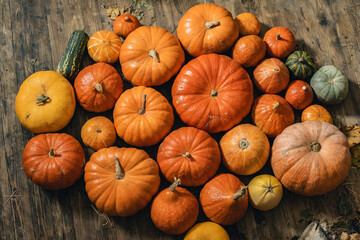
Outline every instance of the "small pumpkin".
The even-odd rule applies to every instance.
[[[85,162],[85,154],[79,142],[73,137],[65,133],[55,133],[51,134],[40,134],[34,137],[26,144],[22,157],[23,168],[30,180],[41,187],[50,190],[58,190],[67,188],[74,184],[82,175]]]
[[[314,60],[310,54],[304,51],[295,51],[289,55],[285,63],[288,68],[295,79],[300,79],[304,80],[312,76],[315,71],[316,66]]]
[[[327,65],[322,67],[315,73],[311,79],[310,84],[314,91],[316,96],[322,103],[331,105],[340,103],[345,99],[348,93],[348,80],[341,71],[336,68],[336,67],[331,65]]]
[[[206,183],[200,193],[200,202],[206,216],[212,221],[219,224],[224,225],[229,225],[233,224],[237,222],[244,216],[246,211],[248,207],[248,193],[247,188],[238,178],[231,174],[221,174],[216,176],[207,183]]]
[[[93,202],[99,210],[111,216],[128,216],[136,213],[147,205],[158,190],[160,183],[159,169],[155,161],[149,157],[145,151],[134,148],[125,148],[112,147],[108,148],[103,148],[93,154],[90,159],[86,164],[84,177],[86,191],[91,202]]]
[[[216,223],[209,221],[205,222],[198,223],[191,228],[186,234],[184,238],[184,240],[197,240],[201,239],[220,240],[230,240],[230,238],[226,230],[220,225]]]
[[[96,62],[103,62],[111,64],[116,62],[118,60],[122,43],[120,37],[113,32],[105,30],[101,30],[93,34],[90,38],[87,44],[88,53],[92,59]]]
[[[305,108],[311,104],[313,100],[314,96],[313,90],[312,89],[310,85],[303,81],[299,80],[294,80],[296,81],[291,82],[288,87],[286,91],[285,98],[292,107],[298,110],[301,110]]]
[[[239,28],[239,32],[241,36],[252,35],[257,35],[259,34],[261,29],[261,25],[259,21],[256,16],[250,13],[242,13],[237,16],[236,16],[235,20],[237,23]]]
[[[330,113],[323,107],[315,104],[308,107],[302,112],[301,119],[302,122],[307,121],[312,121],[327,122],[331,124],[333,124],[333,119]]]
[[[116,18],[113,24],[113,29],[114,33],[121,37],[125,38],[133,31],[137,28],[140,27],[140,23],[138,19],[134,16],[130,14],[122,14]]]
[[[295,49],[296,41],[295,43],[295,38],[293,34],[289,29],[285,27],[279,26],[280,27],[276,27],[272,28],[266,32],[263,39],[266,44],[268,54],[272,57],[280,58],[281,59],[286,57]]]
[[[151,206],[151,218],[156,227],[162,231],[168,234],[181,234],[185,232],[192,226],[193,226],[197,219],[199,211],[199,205],[198,201],[193,194],[184,188],[180,187],[181,181],[180,179],[174,178],[174,181],[169,188],[164,189],[155,196]]]
[[[233,59],[240,63],[243,67],[253,67],[257,65],[264,57],[266,53],[266,46],[264,42],[259,36],[255,35],[249,35],[241,38],[236,42],[232,50],[232,55]]]
[[[253,106],[252,113],[252,119],[256,126],[260,128],[267,136],[273,138],[280,134],[284,129],[294,123],[294,113],[291,107],[285,99],[277,95],[269,94],[264,94],[256,99]]]
[[[108,64],[101,62],[86,67],[79,73],[74,82],[74,86],[77,98],[81,106],[86,110],[92,112],[103,112],[108,110],[114,107],[116,101],[119,97],[123,90],[123,82],[121,77],[115,68]]]
[[[195,57],[208,53],[220,53],[230,49],[239,36],[239,28],[237,24],[233,19],[231,13],[226,9],[217,5],[208,3],[206,4],[199,4],[192,7],[181,18],[177,27],[177,35],[184,49],[191,55]]]
[[[222,162],[227,169],[236,174],[241,175],[250,175],[255,173],[259,171],[265,164],[269,156],[270,150],[270,145],[267,137],[264,132],[257,127],[253,125],[249,124],[240,124],[229,131],[221,138],[220,142],[220,146],[222,154]]]
[[[172,127],[174,120],[173,110],[166,98],[153,88],[141,86],[129,89],[122,94],[116,103],[113,111],[114,123],[118,136],[124,140],[127,143],[131,145],[140,147],[153,145],[157,143],[169,133]]]
[[[158,150],[157,159],[160,169],[168,181],[172,181],[174,177],[181,179],[183,186],[199,186],[205,184],[210,178],[214,176],[221,162],[221,154],[217,143],[207,132],[191,127],[184,127],[170,133],[161,144]]]
[[[281,184],[278,179],[273,176],[266,174],[262,174],[264,175],[259,175],[253,178],[248,185],[248,189],[250,202],[253,207],[259,210],[263,211],[267,211],[272,209],[276,207],[280,202],[282,198],[283,194],[283,189]]]

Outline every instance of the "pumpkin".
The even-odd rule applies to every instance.
[[[184,123],[212,133],[228,130],[241,121],[250,111],[253,100],[253,87],[249,76],[239,63],[224,55],[212,54],[208,54],[197,57],[184,66],[176,78],[172,87],[172,96],[174,108]]]
[[[180,179],[174,178],[174,182],[169,186],[171,187],[165,189],[160,192],[155,196],[151,206],[151,218],[156,227],[162,231],[168,234],[181,234],[187,231],[196,221],[198,216],[199,210],[199,205],[198,201],[193,194],[184,188],[180,187],[181,181]]]
[[[220,53],[230,49],[239,36],[239,28],[236,22],[234,21],[230,12],[224,8],[214,4],[199,4],[190,8],[179,21],[177,28],[177,35],[184,49],[191,55],[195,57],[208,53]]]
[[[241,38],[237,41],[232,50],[232,55],[233,59],[240,63],[243,67],[253,67],[257,65],[264,57],[266,53],[266,46],[264,42],[259,36],[255,35],[249,35]]]
[[[114,33],[121,37],[125,38],[133,31],[140,26],[140,22],[139,21],[136,17],[130,14],[122,14],[116,18],[113,24],[113,29]]]
[[[88,120],[81,128],[81,136],[82,140],[85,145],[90,147],[96,151],[102,148],[106,148],[111,146],[115,144],[116,138],[116,132],[113,123],[107,118],[102,116],[98,116]]]
[[[183,186],[199,186],[205,184],[210,178],[214,176],[221,162],[221,154],[217,143],[207,132],[191,127],[184,127],[170,133],[161,144],[158,150],[157,159],[161,172],[162,172],[167,180],[170,181],[175,177],[182,179],[181,181]]]
[[[108,110],[114,107],[116,101],[119,97],[123,90],[123,83],[121,77],[115,68],[108,64],[100,62],[86,67],[79,73],[74,82],[74,86],[78,102],[85,110],[93,112],[103,112]]]
[[[178,40],[174,35],[163,28],[157,27],[142,26],[138,28],[129,35],[124,42],[121,48],[120,61],[122,71],[126,79],[136,85],[151,86],[155,86],[160,85],[166,82],[179,71],[185,60],[185,55]]]
[[[310,121],[306,121],[301,123],[297,123],[287,128],[275,139],[272,149],[271,165],[275,175],[287,189],[295,193],[307,196],[321,195],[334,189],[343,182],[347,175],[351,165],[351,158],[348,141],[345,135],[335,126],[326,122]]]
[[[285,64],[289,69],[294,78],[304,80],[310,77],[314,73],[316,66],[314,62],[314,60],[310,54],[304,51],[294,51],[294,52],[290,54],[286,60]]]
[[[254,70],[253,73],[254,79],[254,83],[258,90],[265,93],[278,93],[285,89],[289,83],[290,75],[288,70],[286,66],[283,62],[278,59],[274,58],[270,58],[262,61],[259,64]]]
[[[40,134],[34,137],[26,144],[22,157],[23,169],[31,181],[43,188],[50,190],[57,190],[64,189],[74,184],[81,176],[83,171],[83,167],[85,163],[85,154],[79,142],[71,136],[65,133],[50,133],[46,134]]]
[[[255,173],[259,171],[265,164],[269,156],[270,150],[270,145],[267,137],[262,130],[255,126],[250,124],[242,124],[235,127],[229,131],[221,138],[220,142],[220,146],[222,154],[222,162],[224,166],[232,172],[239,175],[250,175]]]
[[[230,238],[228,234],[224,228],[220,225],[216,223],[209,221],[205,222],[202,222],[195,225],[187,232],[184,238],[184,240],[197,240],[201,239],[220,240],[230,240]]]
[[[272,57],[280,58],[281,59],[286,57],[295,49],[296,41],[295,43],[295,38],[293,34],[289,29],[285,27],[279,26],[280,27],[276,27],[272,28],[266,32],[263,39],[266,44],[268,54]]]
[[[149,157],[145,151],[134,148],[125,148],[112,147],[108,148],[103,148],[93,154],[90,158],[85,167],[84,179],[86,184],[85,188],[91,202],[93,202],[99,210],[111,216],[127,216],[132,215],[142,209],[147,205],[158,190],[160,183],[159,169],[155,161]]]
[[[74,114],[76,104],[74,91],[71,84],[59,73],[52,71],[39,71],[29,76],[21,85],[15,100],[15,112],[21,124],[30,131],[34,133],[55,132],[60,130],[66,126],[70,121]]]
[[[283,194],[283,189],[281,184],[278,179],[273,176],[266,174],[262,174],[264,175],[259,175],[253,178],[248,185],[248,189],[250,202],[253,207],[259,210],[263,211],[267,211],[272,209],[276,207],[280,202],[282,198]]]
[[[310,84],[313,89],[316,96],[322,103],[327,104],[337,104],[343,101],[346,97],[348,93],[348,80],[341,71],[336,68],[336,67],[331,65],[327,65],[322,67],[315,73],[311,79]]]
[[[114,123],[118,136],[124,140],[127,143],[131,145],[140,147],[153,145],[157,143],[169,133],[172,127],[174,120],[173,110],[166,98],[157,91],[148,87],[140,86],[129,89],[122,94],[116,103],[113,113]]]
[[[120,37],[118,36],[113,32],[105,30],[101,30],[93,34],[90,38],[87,44],[88,52],[88,53],[92,59],[96,62],[103,62],[111,64],[114,63],[118,60],[120,51],[122,44]]]
[[[248,193],[247,188],[238,178],[231,174],[221,174],[216,176],[207,183],[206,183],[200,193],[200,202],[204,212],[210,220],[219,224],[226,225],[230,225],[235,223],[239,221],[244,215],[248,207]]]
[[[260,33],[261,25],[259,21],[256,16],[250,13],[242,13],[237,16],[236,16],[235,20],[238,25],[239,29],[239,32],[241,36],[252,35],[257,35]]]
[[[268,137],[273,138],[280,134],[284,129],[294,123],[294,113],[291,107],[284,98],[277,95],[269,94],[264,94],[256,99],[253,106],[252,113],[252,119],[255,125],[261,129]]]
[[[302,112],[301,119],[302,122],[307,121],[312,121],[327,122],[331,124],[333,124],[333,120],[332,117],[328,111],[323,107],[315,104],[308,107]]]
[[[299,80],[294,80],[296,81],[291,82],[288,87],[286,91],[285,98],[292,107],[298,110],[301,110],[305,108],[311,104],[313,100],[314,96],[313,90],[312,89],[310,85],[303,81]]]

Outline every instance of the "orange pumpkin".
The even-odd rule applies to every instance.
[[[308,107],[302,112],[301,119],[302,122],[307,121],[312,121],[327,122],[331,124],[333,124],[333,119],[330,113],[323,107],[315,104]]]
[[[264,57],[266,53],[266,46],[264,42],[261,38],[256,35],[249,35],[241,38],[237,41],[232,50],[232,55],[233,59],[240,63],[243,67],[253,67],[257,65]]]
[[[139,21],[136,17],[130,14],[122,14],[116,18],[113,24],[113,29],[114,33],[121,37],[125,38],[133,31],[140,26],[140,22]]]
[[[172,127],[174,120],[173,110],[166,98],[157,91],[151,88],[140,86],[129,89],[122,94],[116,103],[113,114],[114,119],[114,123],[118,136],[122,138],[128,144],[140,147],[153,145],[157,143],[169,133]]]
[[[261,25],[259,21],[256,16],[250,13],[241,13],[243,14],[239,14],[235,19],[235,20],[237,23],[239,28],[239,32],[241,36],[252,35],[257,35],[260,33]]]
[[[120,37],[118,36],[113,32],[111,32],[106,30],[102,30],[93,34],[90,38],[87,44],[88,52],[91,58],[96,62],[114,63],[118,60],[121,47],[122,43]]]
[[[283,62],[278,59],[274,58],[270,58],[262,61],[255,69],[253,73],[254,79],[254,83],[258,90],[265,93],[278,93],[285,89],[289,83],[290,75],[288,70],[286,66]]]
[[[155,161],[149,157],[145,151],[134,148],[123,148],[112,147],[101,149],[93,154],[90,158],[85,167],[85,172],[84,179],[86,184],[85,188],[91,202],[93,202],[99,210],[111,216],[127,216],[132,215],[142,209],[147,205],[158,190],[160,183],[159,169]]]
[[[179,71],[185,60],[185,55],[178,40],[174,35],[163,28],[157,27],[142,26],[138,28],[129,35],[124,42],[121,48],[120,62],[124,76],[135,85],[151,86],[155,86],[163,84]]]
[[[264,94],[256,99],[253,106],[252,113],[252,119],[256,126],[260,128],[267,136],[273,138],[280,134],[284,129],[294,123],[294,113],[291,107],[284,98],[277,95],[269,94]]]
[[[24,170],[31,181],[43,188],[51,190],[57,190],[64,189],[74,184],[81,176],[83,172],[83,167],[85,163],[85,154],[79,142],[73,137],[65,133],[55,133],[53,134],[41,134],[34,137],[28,142],[24,149],[22,160]]]
[[[174,178],[174,182],[170,187],[163,190],[155,196],[151,206],[151,218],[156,227],[162,231],[168,234],[181,234],[187,231],[196,221],[198,216],[199,210],[199,205],[198,201],[193,194],[184,188],[177,186],[181,184],[180,179]]]
[[[76,94],[77,99],[82,107],[87,111],[96,112],[102,112],[110,109],[114,107],[116,101],[119,97],[123,90],[123,84],[122,79],[115,68],[108,64],[101,62],[85,67],[77,76],[74,82],[74,86]]]
[[[291,82],[286,91],[285,98],[293,108],[298,109],[296,110],[301,110],[305,108],[311,104],[313,100],[314,96],[313,90],[312,89],[310,85],[303,81],[299,80],[294,80],[296,81]]]
[[[249,124],[242,124],[235,127],[229,131],[221,138],[220,142],[220,146],[222,154],[222,162],[227,169],[236,174],[241,175],[250,175],[255,173],[259,171],[265,164],[269,156],[270,150],[270,146],[269,141],[267,137],[264,132],[257,127],[253,125]]]
[[[189,9],[180,20],[177,29],[177,35],[184,49],[191,55],[195,57],[208,53],[220,53],[229,50],[239,36],[239,28],[235,21],[234,21],[230,12],[224,8],[214,4],[198,4]]]
[[[157,159],[160,169],[168,181],[171,181],[175,177],[182,179],[182,185],[187,186],[198,186],[202,185],[214,176],[220,164],[221,158],[220,151],[217,143],[207,132],[191,127],[184,127],[170,133],[163,141],[158,150]]]
[[[240,122],[250,111],[253,100],[253,86],[248,74],[239,63],[224,55],[212,54],[208,54],[197,57],[184,66],[176,78],[172,87],[172,92],[173,104],[182,121],[186,124],[213,133],[227,130]]]
[[[230,225],[235,223],[239,221],[245,214],[248,207],[248,195],[247,188],[238,178],[231,174],[220,174],[215,177],[207,183],[206,183],[200,193],[200,202],[204,212],[209,219],[214,222],[224,225]]]
[[[264,42],[266,43],[267,49],[268,54],[272,57],[280,58],[281,59],[287,57],[290,53],[294,51],[296,43],[295,38],[293,34],[288,28],[283,27],[279,26],[281,27],[276,27],[272,28],[266,32],[264,38]]]

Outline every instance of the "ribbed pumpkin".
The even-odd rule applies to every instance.
[[[163,141],[158,150],[157,159],[161,172],[163,173],[167,180],[171,182],[176,177],[183,180],[181,180],[183,186],[198,186],[202,185],[215,175],[221,161],[221,154],[217,143],[207,132],[191,127],[184,127],[170,133]]]
[[[133,31],[140,26],[140,22],[139,21],[136,17],[130,14],[122,14],[116,18],[113,24],[113,29],[114,33],[121,37],[125,38]]]
[[[314,62],[314,60],[310,54],[304,51],[295,51],[289,55],[285,63],[288,68],[295,79],[300,79],[304,80],[310,77],[315,71],[316,66]]]
[[[313,90],[312,89],[310,85],[303,81],[299,80],[294,80],[296,81],[291,82],[288,87],[286,91],[285,98],[292,107],[298,110],[301,110],[305,108],[311,104],[313,100],[314,96]]]
[[[239,36],[239,28],[236,22],[234,21],[230,12],[224,8],[214,4],[199,4],[190,8],[179,21],[177,28],[177,35],[184,49],[191,55],[195,57],[208,53],[220,53],[229,50]]]
[[[184,238],[184,240],[200,240],[198,239],[207,240],[205,239],[214,240],[230,240],[230,238],[228,234],[224,228],[220,225],[216,223],[209,221],[205,222],[198,223],[191,228],[186,234]]]
[[[252,35],[257,35],[260,33],[261,25],[259,21],[256,16],[250,13],[242,13],[237,16],[236,16],[235,20],[237,23],[239,28],[239,32],[241,36]]]
[[[266,32],[263,39],[267,46],[267,50],[268,54],[272,57],[280,58],[281,59],[286,57],[295,49],[296,41],[295,43],[295,38],[292,32],[287,28],[280,26],[281,27],[276,27],[272,28]]]
[[[266,53],[266,46],[264,42],[259,36],[255,35],[249,35],[241,38],[237,41],[232,50],[232,55],[233,59],[240,63],[243,67],[253,67],[257,65],[264,57]]]
[[[82,107],[87,111],[96,112],[103,112],[108,110],[114,107],[116,101],[119,97],[123,90],[123,82],[121,77],[115,68],[108,64],[100,62],[86,67],[79,73],[74,82],[74,86],[76,94],[77,99]]]
[[[289,72],[286,66],[283,62],[276,58],[271,58],[261,61],[255,69],[253,73],[254,79],[254,83],[258,90],[265,93],[278,93],[285,89],[289,82],[290,77]]]
[[[298,194],[309,196],[324,194],[334,189],[343,182],[347,175],[351,164],[351,158],[348,141],[346,137],[338,128],[331,124],[325,122],[311,121],[304,122],[295,124],[285,129],[275,140],[272,149],[271,165],[275,175],[287,189]]]
[[[250,111],[253,100],[253,87],[249,76],[239,63],[224,55],[212,54],[208,54],[197,57],[184,66],[176,78],[172,87],[172,92],[173,104],[182,121],[186,124],[213,133],[227,130],[240,122]]]
[[[155,161],[149,157],[145,151],[134,148],[123,148],[112,147],[101,149],[93,154],[90,158],[85,167],[85,172],[84,179],[86,184],[85,188],[91,202],[93,202],[99,210],[111,216],[127,216],[132,215],[142,209],[147,205],[158,190],[160,183],[159,169]]]
[[[280,134],[284,129],[294,123],[294,113],[291,107],[284,98],[277,95],[269,94],[264,94],[256,99],[253,106],[252,113],[252,119],[256,126],[260,128],[269,137],[273,138]]]
[[[113,32],[111,32],[106,30],[102,30],[93,34],[90,38],[87,45],[89,56],[96,62],[114,63],[118,60],[121,47],[122,43],[120,37],[118,36]]]
[[[333,120],[331,115],[324,107],[315,104],[308,107],[302,112],[301,119],[302,122],[307,121],[312,121],[327,122],[333,124]]]
[[[179,71],[185,60],[185,55],[178,40],[174,35],[163,28],[157,27],[142,26],[133,31],[126,39],[121,47],[120,62],[124,77],[136,85],[149,86],[155,86],[163,84]]]
[[[129,89],[122,94],[116,103],[113,114],[115,127],[118,135],[120,137],[126,142],[131,145],[140,147],[153,145],[157,143],[169,133],[172,127],[174,120],[173,110],[166,98],[157,91],[151,88],[140,86]]]

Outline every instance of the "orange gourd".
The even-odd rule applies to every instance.
[[[239,14],[235,19],[235,20],[237,23],[239,28],[239,32],[241,36],[252,35],[257,35],[260,33],[261,25],[259,21],[256,17],[256,16],[250,13],[241,13],[243,14]]]
[[[295,80],[289,84],[288,88],[286,91],[285,98],[289,103],[292,107],[298,110],[301,110],[305,108],[311,104],[313,100],[314,96],[313,90],[312,89],[310,85],[303,81],[299,80]]]
[[[240,63],[243,67],[253,67],[257,65],[264,57],[266,53],[266,46],[264,42],[261,38],[256,35],[249,35],[241,38],[237,41],[232,50],[232,55],[233,59]]]
[[[133,31],[140,26],[140,22],[139,21],[136,17],[130,14],[122,14],[116,18],[113,24],[113,29],[114,33],[121,37],[125,38]]]
[[[96,62],[103,62],[111,64],[116,62],[118,60],[120,51],[122,44],[120,37],[118,36],[113,32],[105,30],[101,30],[93,34],[90,38],[87,44],[88,52],[91,58]]]
[[[315,104],[308,107],[302,112],[301,119],[302,122],[307,121],[312,121],[327,122],[333,124],[333,119],[330,113],[323,107]]]
[[[281,59],[287,57],[290,53],[294,51],[296,43],[295,38],[292,32],[287,28],[280,26],[281,27],[276,27],[272,28],[265,33],[264,38],[264,42],[265,42],[267,46],[267,50],[268,54],[272,57],[280,58]]]

